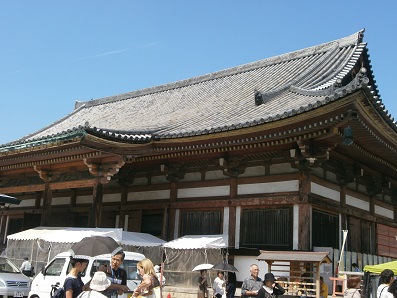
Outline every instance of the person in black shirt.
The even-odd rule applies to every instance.
[[[125,292],[130,291],[130,290],[127,285],[127,274],[125,270],[119,267],[122,265],[122,264],[125,257],[125,253],[122,251],[118,251],[115,255],[111,257],[110,266],[105,267],[105,274],[106,272],[108,278],[111,282],[112,283],[107,289],[107,291],[114,290],[112,291],[117,290],[118,295],[122,295]]]
[[[66,277],[63,288],[64,288],[65,294],[65,298],[76,298],[82,291],[84,284],[81,279],[79,273],[83,272],[86,268],[88,263],[88,260],[84,259],[77,259],[70,257],[70,263],[72,267],[72,268]]]

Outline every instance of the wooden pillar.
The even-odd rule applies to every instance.
[[[311,215],[311,211],[310,204],[299,204],[299,225],[298,234],[299,232],[298,239],[298,250],[302,250],[307,251],[311,249],[310,247],[311,239],[310,229]]]
[[[167,227],[169,226],[168,221],[169,221],[168,212],[168,208],[166,205],[163,210],[163,220],[162,235],[161,239],[168,239],[168,231]]]
[[[124,186],[122,189],[121,196],[120,209],[119,216],[119,220],[118,227],[120,228],[124,228],[125,224],[125,217],[127,213],[125,211],[123,207],[126,204],[128,196],[128,186]]]
[[[125,164],[125,161],[120,158],[116,158],[115,160],[103,162],[101,160],[89,159],[85,158],[83,160],[87,167],[91,175],[95,177],[93,189],[93,201],[90,214],[88,220],[88,227],[100,227],[101,222],[101,218],[103,198],[103,185],[110,181],[112,176],[118,172],[121,167]]]
[[[299,205],[299,217],[298,221],[299,225],[298,234],[298,250],[304,250],[306,251],[311,249],[310,245],[311,243],[310,222],[311,224],[311,205],[307,202],[309,202],[309,196],[311,187],[310,184],[310,172],[303,170],[300,176],[300,186],[299,190],[301,203]]]
[[[49,182],[45,182],[45,185],[43,195],[43,203],[42,210],[41,225],[44,226],[49,226],[51,225],[50,218],[51,214],[52,196],[52,191]]]
[[[169,241],[175,239],[173,238],[175,225],[176,209],[172,208],[169,208],[168,225],[167,233],[167,237],[163,240],[165,240]]]
[[[237,198],[238,187],[238,183],[237,178],[230,178],[230,199],[234,199]]]
[[[135,210],[131,212],[130,213],[129,219],[128,222],[128,230],[134,232],[141,232],[142,215],[142,211],[141,209],[139,210]]]
[[[0,235],[1,243],[4,244],[6,243],[6,237],[5,237],[7,232],[6,229],[7,224],[8,216],[4,214],[1,215],[0,228]]]
[[[169,210],[169,217],[168,236],[167,240],[173,240],[174,230],[175,226],[176,208],[175,210],[172,206],[172,203],[177,201],[178,190],[177,183],[178,182],[170,182],[170,202],[171,204]]]
[[[229,247],[235,247],[235,242],[236,224],[236,207],[234,206],[230,206],[229,209],[229,226],[228,237],[228,241]]]
[[[88,227],[93,228],[100,227],[101,217],[102,208],[103,196],[103,186],[101,182],[100,183],[101,178],[96,176],[93,188],[93,200],[88,220]]]
[[[340,206],[343,208],[347,207],[346,206],[346,187],[345,185],[341,185],[340,188]]]
[[[77,190],[75,189],[71,189],[70,201],[70,205],[71,207],[75,207],[76,206],[77,196]]]
[[[35,204],[35,209],[40,209],[41,203],[42,193],[41,191],[37,191],[36,193]]]

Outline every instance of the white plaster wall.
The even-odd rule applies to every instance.
[[[237,206],[236,209],[236,215],[235,232],[235,248],[238,249],[239,249],[240,233],[240,228],[241,210],[241,206]]]
[[[266,193],[281,192],[298,191],[299,189],[299,181],[297,180],[292,180],[290,181],[274,182],[250,184],[238,185],[238,194],[241,195],[247,194]]]
[[[29,207],[34,207],[35,205],[35,199],[31,199],[27,200],[21,200],[20,204],[18,205],[12,205],[12,208]]]
[[[200,197],[204,197],[225,196],[229,196],[230,194],[230,186],[228,185],[226,186],[209,187],[193,188],[179,189],[178,192],[178,198],[183,198]]]
[[[220,169],[216,171],[210,171],[206,172],[205,179],[208,180],[216,180],[225,179],[227,178]]]
[[[366,192],[366,187],[364,185],[360,184],[359,184],[357,188],[359,192],[364,193]]]
[[[134,178],[133,185],[147,185],[148,183],[148,179],[145,177],[141,177],[139,178]]]
[[[87,195],[89,196],[77,196],[76,201],[77,206],[79,204],[91,204],[93,202],[93,198],[92,195]]]
[[[228,207],[224,207],[223,216],[223,235],[228,235],[229,229],[229,228],[230,208]]]
[[[263,261],[260,261],[256,260],[257,256],[234,256],[234,266],[240,271],[235,273],[237,274],[236,275],[237,281],[242,281],[249,276],[250,276],[250,267],[253,263],[254,264],[258,265],[260,271],[259,272],[259,276],[263,279],[264,274],[267,273],[267,263]]]
[[[328,198],[338,202],[340,201],[340,192],[323,186],[313,182],[311,182],[311,193],[314,194],[320,195],[320,196]]]
[[[120,202],[121,200],[121,194],[119,193],[115,193],[117,194],[104,194],[103,197],[103,202]]]
[[[393,219],[394,217],[394,213],[393,211],[377,205],[376,206],[375,204],[374,209],[375,214],[376,214]]]
[[[326,175],[327,179],[334,181],[337,181],[336,175],[332,172],[328,172],[330,171],[326,172]]]
[[[200,172],[197,172],[193,173],[187,173],[182,181],[185,182],[190,182],[201,181],[201,174]]]
[[[294,203],[293,210],[293,245],[292,249],[295,250],[299,249],[298,248],[299,232],[299,205],[295,204]]]
[[[259,166],[255,167],[252,167],[246,168],[245,172],[242,174],[238,176],[240,177],[249,177],[264,176],[266,174],[265,167],[263,166]]]
[[[136,192],[132,192],[128,193],[127,200],[128,201],[135,201],[154,200],[169,199],[170,197],[170,190],[157,190],[159,191],[154,191]]]
[[[349,195],[346,195],[346,204],[352,206],[369,212],[370,208],[370,203],[368,202],[357,198]]]
[[[165,175],[160,175],[162,176],[153,176],[151,179],[151,183],[154,184],[160,184],[169,183],[169,181],[167,180]]]
[[[57,198],[52,198],[52,205],[70,205],[70,197],[55,197]]]
[[[275,164],[270,166],[270,173],[271,175],[276,174],[291,173],[299,171],[297,170],[299,169],[292,168],[290,163],[285,163],[281,164]]]
[[[381,193],[377,194],[376,193],[375,198],[382,201],[383,199],[383,194]]]

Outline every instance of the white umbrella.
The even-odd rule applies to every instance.
[[[205,264],[200,264],[194,267],[192,271],[196,271],[207,270],[211,269],[214,266],[211,264],[203,263]]]

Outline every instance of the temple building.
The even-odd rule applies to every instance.
[[[239,255],[250,254],[251,249],[311,251],[315,247],[341,248],[341,230],[348,230],[347,250],[354,252],[397,258],[397,125],[381,100],[370,61],[367,44],[363,41],[364,30],[347,37],[293,52],[177,82],[84,102],[76,102],[74,111],[48,126],[25,137],[0,146],[0,192],[21,199],[20,205],[7,205],[1,208],[0,237],[5,241],[7,235],[37,226],[122,228],[127,231],[150,233],[165,240],[172,240],[185,235],[226,235],[231,254]]]

